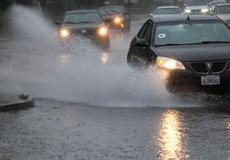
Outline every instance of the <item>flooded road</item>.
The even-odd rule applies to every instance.
[[[133,21],[131,33],[127,35],[120,35],[112,34],[111,51],[104,51],[92,45],[90,41],[81,39],[72,45],[70,52],[65,52],[54,35],[54,27],[41,17],[32,11],[19,8],[15,13],[22,13],[22,18],[18,17],[13,26],[22,34],[16,34],[16,38],[11,41],[0,41],[0,58],[0,73],[6,73],[15,84],[16,88],[9,88],[10,92],[20,92],[25,91],[35,97],[35,106],[30,109],[21,111],[0,113],[0,160],[115,160],[191,160],[230,159],[230,112],[228,100],[223,103],[221,98],[213,96],[207,102],[207,95],[203,94],[178,96],[168,92],[155,71],[147,71],[143,73],[137,73],[126,65],[126,56],[131,39],[137,32],[144,20]],[[28,22],[36,21],[41,30],[37,33],[33,23],[23,24],[23,16],[27,17]],[[1,77],[1,88],[6,87],[7,80]]]
[[[207,159],[229,159],[230,138],[229,131],[230,116],[228,110],[215,108],[189,108],[177,109],[155,108],[122,108],[94,107],[85,105],[61,102],[44,99],[37,99],[35,102],[35,107],[31,109],[17,112],[5,113],[0,113],[0,136],[1,140],[0,151],[0,159],[5,160],[32,160],[53,159],[76,160],[115,160],[119,159],[124,160],[148,160],[163,159],[161,160],[175,159],[202,160]]]

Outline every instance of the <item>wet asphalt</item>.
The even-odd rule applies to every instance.
[[[199,108],[156,108],[152,107],[146,108],[114,108],[91,106],[73,103],[63,102],[47,99],[36,99],[34,108],[16,112],[6,112],[0,114],[0,160],[42,160],[46,159],[59,160],[152,160],[156,159],[165,160],[172,159],[191,160],[230,159],[229,155],[230,141],[230,115],[229,106],[225,106],[212,108],[207,107]]]
[[[159,108],[155,107],[141,107],[137,108],[129,107],[116,107],[96,106],[74,103],[47,98],[35,98],[35,106],[29,109],[12,112],[4,112],[0,113],[0,160],[100,160],[198,160],[225,160],[230,159],[230,107],[229,102],[225,100],[225,104],[218,98],[217,103],[212,101],[201,107],[189,108],[189,106],[177,108],[173,106],[171,108],[163,106]]]

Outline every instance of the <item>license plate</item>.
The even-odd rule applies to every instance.
[[[201,76],[201,85],[205,86],[206,85],[220,85],[220,76],[218,75],[208,75],[204,76]]]

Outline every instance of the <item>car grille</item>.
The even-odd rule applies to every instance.
[[[209,73],[218,73],[223,71],[226,65],[226,62],[215,62],[211,63],[192,63],[191,66],[193,70],[199,73],[204,73],[202,74]],[[210,64],[210,68],[208,67],[209,65],[207,64]]]
[[[95,35],[96,31],[94,30],[84,29],[80,29],[82,30],[76,30],[72,32],[76,35],[78,35],[90,37]]]
[[[190,11],[193,13],[200,13],[202,11],[199,9],[195,9]]]
[[[216,62],[218,63],[213,63],[212,67],[212,71],[213,73],[218,72],[220,72],[224,70],[226,63],[224,62]]]
[[[192,63],[191,65],[193,69],[197,72],[202,73],[207,73],[208,71],[205,63]]]

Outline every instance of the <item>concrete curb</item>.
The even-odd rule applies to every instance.
[[[13,103],[9,103],[2,105],[0,105],[0,112],[15,111],[21,110],[24,109],[30,108],[34,106],[34,101],[33,97],[30,97],[26,100],[24,100]]]

